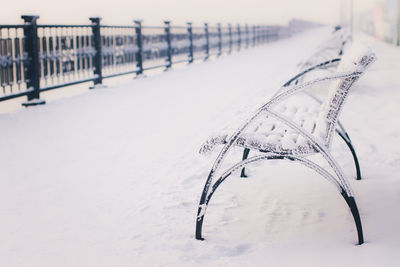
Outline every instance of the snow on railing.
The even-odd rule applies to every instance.
[[[201,26],[193,26],[191,22],[184,26],[172,26],[169,21],[165,21],[163,26],[142,26],[142,21],[135,21],[133,25],[117,26],[101,25],[100,18],[90,18],[92,24],[82,25],[37,25],[38,16],[21,16],[24,21],[24,25],[0,25],[0,85],[2,89],[0,93],[0,101],[22,96],[27,96],[29,100],[22,105],[30,105],[45,104],[40,99],[41,92],[86,82],[93,82],[94,86],[102,84],[103,79],[126,74],[134,74],[139,75],[148,70],[158,68],[169,68],[174,64],[185,62],[191,63],[195,60],[203,60],[238,51],[287,37],[294,33],[311,27],[316,24],[300,21],[292,21],[288,26],[244,25],[231,25],[223,26],[219,24],[212,26],[206,23]]]

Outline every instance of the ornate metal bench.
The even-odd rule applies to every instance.
[[[327,41],[323,42],[311,56],[304,61],[299,64],[300,68],[300,72],[301,72],[311,67],[327,61],[331,60],[335,58],[339,58],[342,56],[345,46],[349,44],[351,39],[350,34],[343,28],[334,31],[331,37]]]
[[[272,99],[263,105],[234,132],[211,137],[202,146],[199,152],[204,154],[211,151],[217,145],[223,145],[222,149],[218,155],[211,169],[202,192],[197,214],[195,239],[202,240],[202,228],[206,210],[213,195],[220,184],[233,173],[254,162],[273,159],[287,159],[291,161],[301,163],[317,172],[334,185],[340,192],[350,209],[354,219],[358,236],[358,244],[362,244],[364,241],[361,221],[357,205],[351,188],[340,167],[329,152],[334,132],[338,127],[338,117],[351,87],[375,59],[374,53],[369,49],[359,45],[353,45],[342,59],[336,73],[309,81],[299,85],[290,86],[290,81],[275,94]],[[327,81],[329,94],[324,103],[312,106],[303,103],[304,97],[311,99],[309,94],[298,94],[313,86],[322,87]],[[224,170],[220,170],[222,163],[233,146],[243,147],[246,151],[243,160]],[[333,172],[332,174],[306,156],[320,154],[326,161]],[[257,151],[257,155],[247,158],[249,150]]]
[[[337,71],[337,67],[341,60],[346,47],[350,46],[351,36],[341,28],[335,31],[333,37],[321,45],[318,51],[301,64],[300,72],[295,76],[286,82],[283,86],[284,88],[293,84],[297,85],[303,83],[305,77],[317,70],[323,70],[326,72],[331,74]],[[340,121],[338,119],[336,131],[349,148],[352,154],[356,170],[357,180],[361,180],[361,171],[357,155],[349,135]],[[305,93],[314,100],[321,105],[324,104],[322,100],[314,94],[306,90],[303,92]],[[243,155],[243,160],[248,157],[249,150],[245,148]],[[241,177],[246,177],[245,172],[245,168],[242,169]]]

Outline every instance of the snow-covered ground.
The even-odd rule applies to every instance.
[[[363,221],[366,243],[356,247],[356,232],[350,212],[337,190],[315,173],[303,166],[284,161],[272,161],[249,169],[250,179],[231,177],[221,186],[210,205],[204,226],[205,242],[194,240],[195,218],[201,191],[215,155],[205,157],[198,155],[199,146],[210,135],[261,99],[267,100],[283,82],[297,72],[296,64],[312,53],[331,34],[327,28],[320,28],[291,38],[229,56],[125,83],[120,86],[94,90],[80,95],[50,102],[45,105],[0,115],[0,266],[14,267],[19,266],[258,266],[400,266],[400,151],[400,107],[400,49],[380,42],[360,34],[355,36],[373,48],[379,58],[356,85],[345,106],[341,119],[352,139],[358,153],[364,179],[356,182],[352,158],[345,144],[337,140],[333,145],[333,153],[348,176],[355,193]]]

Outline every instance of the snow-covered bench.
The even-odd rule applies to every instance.
[[[331,74],[337,71],[337,67],[341,60],[346,50],[346,47],[351,47],[351,36],[342,28],[335,31],[332,38],[320,45],[318,51],[301,64],[301,67],[299,73],[285,83],[282,87],[287,87],[294,84],[298,85],[303,83],[306,77],[314,75],[315,77],[315,72],[322,70],[326,73]],[[356,179],[361,181],[361,171],[357,155],[349,135],[340,121],[338,119],[336,131],[346,144],[352,154],[356,170]],[[323,102],[318,96],[307,90],[303,91],[314,100],[322,106]],[[244,148],[243,159],[248,157],[249,150]],[[241,177],[246,177],[245,172],[245,168],[242,168]],[[316,76],[321,75],[319,72]]]
[[[351,40],[351,37],[344,27],[334,31],[331,37],[327,40],[318,46],[317,50],[309,57],[305,60],[299,63],[300,68],[300,72],[301,72],[311,67],[330,60],[341,57],[343,53],[345,46],[349,44]]]
[[[201,147],[200,153],[204,154],[211,151],[218,145],[223,145],[211,169],[202,192],[197,214],[196,227],[196,239],[202,240],[202,227],[206,210],[213,195],[220,184],[233,173],[252,163],[264,160],[275,159],[287,159],[294,162],[299,162],[314,170],[335,185],[345,200],[351,211],[356,225],[358,236],[358,244],[362,244],[364,240],[360,216],[351,188],[340,167],[330,153],[332,138],[338,126],[338,118],[350,89],[355,82],[375,59],[374,53],[368,48],[355,44],[347,52],[343,57],[335,73],[293,86],[283,86],[268,102],[263,105],[239,127],[234,131],[209,138]],[[224,170],[221,169],[222,164],[229,152],[234,145],[245,149],[255,151],[256,155],[243,160]],[[299,94],[312,87],[316,87],[320,90],[328,90],[329,94],[322,104],[315,101],[305,102],[306,98],[311,99],[308,94]],[[333,173],[327,171],[321,166],[307,157],[311,155],[321,155],[328,164]]]

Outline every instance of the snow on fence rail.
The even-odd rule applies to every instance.
[[[27,95],[28,101],[22,104],[27,105],[45,104],[45,100],[40,100],[40,93],[46,91],[86,82],[93,82],[95,86],[102,84],[103,79],[126,74],[141,74],[147,70],[158,68],[169,68],[174,64],[185,62],[191,63],[195,60],[206,59],[238,51],[287,37],[294,33],[314,26],[317,24],[296,20],[291,21],[288,26],[244,25],[211,26],[206,23],[202,26],[193,27],[191,22],[184,26],[171,26],[170,21],[165,21],[163,26],[142,26],[141,21],[134,21],[134,25],[126,26],[116,26],[100,25],[100,17],[90,18],[91,24],[85,25],[37,25],[38,16],[21,16],[25,24],[17,25],[0,25],[0,101]]]

